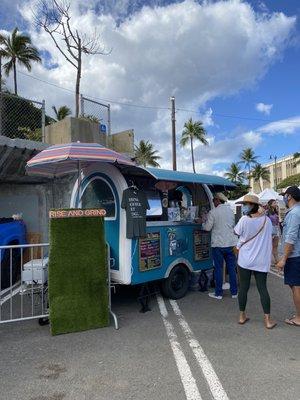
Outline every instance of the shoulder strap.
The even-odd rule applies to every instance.
[[[264,221],[261,227],[257,233],[255,235],[248,239],[244,242],[241,244],[240,248],[247,243],[251,241],[257,237],[262,231],[263,230],[266,223],[267,217],[268,216],[265,216]]]

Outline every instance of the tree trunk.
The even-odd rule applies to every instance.
[[[13,61],[13,65],[14,79],[14,87],[15,95],[17,95],[17,78],[16,65],[16,61]]]
[[[75,117],[77,118],[79,117],[80,97],[80,84],[81,76],[82,60],[82,56],[81,41],[79,37],[78,40],[78,63],[76,79],[75,103],[76,101],[75,108]]]
[[[249,164],[248,171],[248,177],[249,187],[251,190],[251,168]]]
[[[195,166],[194,154],[193,143],[193,139],[191,136],[191,152],[192,158],[193,172],[196,173]]]

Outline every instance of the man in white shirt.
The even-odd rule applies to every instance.
[[[237,239],[234,233],[235,219],[234,214],[230,206],[226,197],[223,193],[215,193],[214,195],[213,202],[215,207],[208,213],[207,221],[202,225],[202,229],[206,231],[211,231],[211,239],[212,255],[214,263],[215,273],[215,293],[209,293],[210,297],[220,300],[223,298],[223,264],[225,259],[228,272],[229,273],[230,287],[232,298],[237,298],[236,258],[232,248],[237,244]]]

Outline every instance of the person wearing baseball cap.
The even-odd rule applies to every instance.
[[[229,274],[230,288],[232,298],[237,298],[236,258],[232,248],[236,245],[237,239],[234,233],[235,218],[227,199],[223,193],[213,193],[213,202],[215,207],[209,211],[206,222],[202,225],[202,229],[206,231],[211,231],[211,239],[212,255],[214,263],[215,287],[215,292],[209,293],[210,297],[221,301],[223,297],[223,264],[225,259],[227,269]]]
[[[293,326],[300,326],[300,189],[296,186],[291,186],[283,193],[282,193],[285,204],[288,209],[283,224],[282,242],[283,244],[283,255],[277,264],[277,268],[284,271],[284,281],[286,285],[289,285],[292,291],[294,304],[296,309],[296,314],[292,317],[285,320],[286,323]]]

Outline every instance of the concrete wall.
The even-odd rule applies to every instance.
[[[0,217],[10,217],[14,214],[19,213],[23,213],[23,219],[26,225],[28,233],[40,234],[42,242],[48,242],[49,221],[48,217],[50,208],[68,208],[70,205],[71,193],[76,177],[73,176],[48,183],[42,184],[28,184],[0,183]]]
[[[121,153],[125,153],[131,156],[135,155],[134,154],[134,129],[129,129],[131,130],[127,130],[115,133],[108,137],[108,146],[114,150]]]
[[[57,144],[75,142],[79,141],[83,142],[92,143],[99,143],[106,146],[106,140],[107,136],[104,134],[99,132],[99,124],[97,123],[86,120],[79,118],[70,117],[66,117],[66,118],[53,124],[46,126],[45,131],[45,137],[46,143],[53,144]]]
[[[134,133],[133,129],[123,131],[115,133],[109,136],[100,132],[99,131],[99,124],[79,118],[67,117],[63,120],[57,122],[46,127],[45,132],[45,139],[47,144],[57,144],[75,142],[79,141],[89,143],[99,143],[116,151],[121,153],[125,153],[131,156],[134,156]]]

